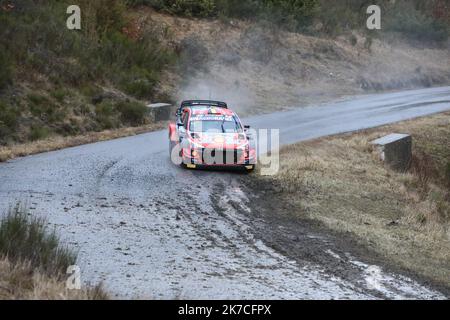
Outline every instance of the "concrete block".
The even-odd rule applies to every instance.
[[[393,169],[402,172],[406,171],[410,168],[412,157],[412,139],[411,135],[405,134],[394,133],[370,142],[375,148],[380,157],[380,159]]]
[[[166,121],[171,119],[174,115],[175,111],[175,107],[170,104],[164,103],[155,103],[153,104],[148,104],[147,106],[149,111],[148,112],[150,116],[155,120],[153,121]]]

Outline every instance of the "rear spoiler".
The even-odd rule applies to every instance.
[[[183,101],[181,104],[181,109],[185,107],[192,106],[213,106],[221,108],[228,109],[227,103],[218,101],[202,100],[186,100],[188,101]]]

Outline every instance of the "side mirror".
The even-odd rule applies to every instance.
[[[250,131],[249,133],[249,131],[251,127],[248,125],[244,125],[244,131],[246,134],[247,141],[248,139],[249,141],[253,139],[252,132]]]

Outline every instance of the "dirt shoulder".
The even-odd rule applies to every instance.
[[[0,300],[90,300],[105,300],[109,298],[100,286],[91,289],[75,290],[69,290],[66,286],[66,281],[53,277],[47,275],[34,268],[28,263],[12,263],[6,258],[0,259]]]
[[[323,265],[328,265],[331,273],[344,277],[337,261],[333,261],[322,252],[332,250],[342,257],[351,255],[370,264],[384,265],[387,269],[408,275],[441,290],[448,295],[450,291],[450,161],[450,113],[437,115],[359,132],[314,140],[297,144],[283,148],[281,152],[281,169],[278,175],[271,177],[254,176],[246,182],[251,198],[251,205],[259,218],[266,221],[266,227],[260,229],[259,234],[264,240],[293,257],[306,258]],[[391,132],[411,133],[414,141],[414,159],[411,171],[406,173],[398,173],[384,167],[372,150],[368,142]],[[328,238],[321,247],[314,244],[315,239],[305,236],[304,228],[317,231],[318,237]],[[283,232],[274,231],[281,228]]]

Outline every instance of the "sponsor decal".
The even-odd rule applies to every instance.
[[[218,121],[233,122],[234,120],[232,116],[216,115],[193,115],[195,116],[191,117],[191,121]]]

